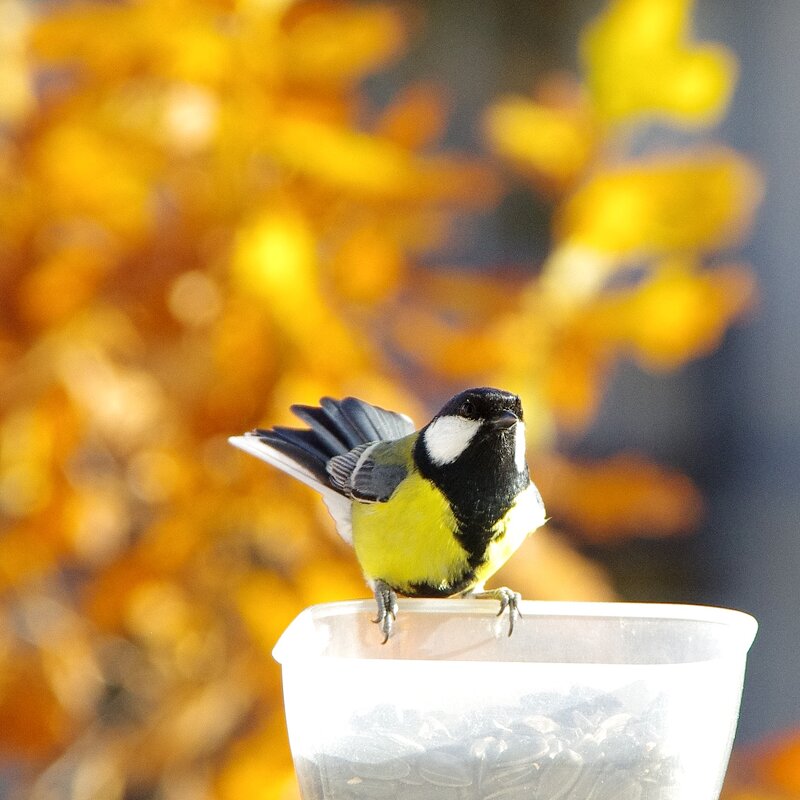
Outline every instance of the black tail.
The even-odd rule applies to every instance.
[[[326,466],[332,457],[343,454],[364,443],[402,438],[415,430],[412,421],[406,416],[374,406],[354,397],[348,397],[340,401],[325,397],[320,402],[320,406],[294,405],[290,408],[296,416],[308,425],[309,429],[298,429],[280,426],[269,429],[257,429],[248,434],[257,437],[263,442],[307,469],[324,485],[330,485]]]

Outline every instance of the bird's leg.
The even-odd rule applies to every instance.
[[[398,609],[397,596],[394,590],[386,583],[383,580],[377,579],[373,582],[373,589],[378,611],[378,617],[372,621],[378,624],[384,636],[382,644],[386,643],[392,634],[394,621],[395,621]]]
[[[484,590],[472,593],[465,594],[465,596],[472,597],[478,599],[492,599],[499,600],[500,604],[500,609],[497,615],[499,618],[508,608],[509,620],[509,624],[508,637],[512,635],[516,619],[523,616],[518,608],[522,598],[520,594],[506,587],[501,587],[491,590]]]

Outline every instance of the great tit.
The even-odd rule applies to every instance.
[[[229,438],[232,444],[268,462],[320,492],[341,535],[352,547],[378,605],[378,622],[385,643],[392,634],[397,612],[397,594],[412,597],[470,596],[500,600],[499,616],[508,609],[510,636],[519,613],[520,595],[506,587],[485,591],[484,584],[546,519],[540,492],[531,481],[525,455],[525,429],[519,396],[494,388],[472,388],[453,396],[426,426],[417,431],[410,418],[351,397],[340,400],[322,398],[319,406],[293,405],[290,410],[309,428],[272,427]]]

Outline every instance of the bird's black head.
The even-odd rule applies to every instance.
[[[418,446],[420,459],[434,470],[445,468],[458,464],[463,466],[475,460],[487,464],[496,460],[491,456],[508,455],[524,462],[524,448],[520,457],[518,450],[524,441],[524,427],[521,403],[516,395],[498,389],[483,387],[464,391],[450,399],[421,432]],[[516,463],[517,471],[522,467]]]
[[[484,387],[467,390],[450,399],[428,425],[421,430],[414,451],[416,464],[422,475],[436,484],[463,518],[505,512],[517,493],[527,486],[529,478],[525,457],[525,432],[521,403],[518,396],[502,390]]]
[[[522,421],[523,417],[521,402],[518,396],[509,392],[489,387],[480,387],[466,390],[456,395],[448,401],[438,413],[435,419],[447,416],[451,416],[491,423],[501,428],[508,428],[518,420]]]

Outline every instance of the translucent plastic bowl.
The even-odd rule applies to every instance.
[[[282,665],[286,713],[293,757],[304,799],[500,800],[718,800],[738,717],[746,655],[756,633],[756,620],[741,612],[709,607],[646,604],[525,602],[512,638],[507,637],[507,619],[496,617],[497,603],[480,600],[401,600],[395,635],[383,646],[369,600],[321,605],[304,610],[287,628],[273,652]]]

